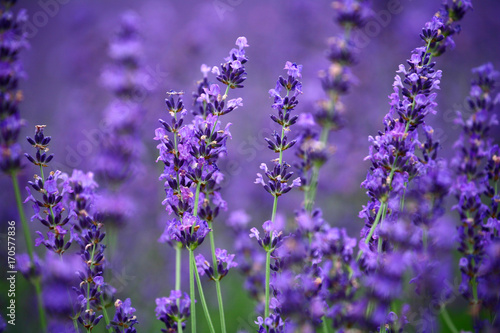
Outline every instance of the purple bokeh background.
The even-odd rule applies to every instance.
[[[260,164],[274,158],[267,150],[263,137],[276,128],[268,117],[272,110],[268,90],[273,87],[287,60],[303,64],[304,93],[296,110],[303,112],[312,111],[316,99],[324,97],[316,72],[329,66],[324,54],[327,38],[337,33],[330,1],[280,0],[218,0],[194,1],[120,0],[92,2],[78,0],[22,1],[17,5],[28,9],[31,49],[21,54],[29,78],[21,83],[25,99],[21,106],[21,113],[26,122],[22,137],[32,134],[34,125],[47,124],[46,133],[53,137],[51,151],[55,155],[54,164],[67,172],[74,168],[92,170],[91,159],[99,150],[98,134],[101,129],[103,111],[113,95],[100,84],[100,72],[110,60],[107,54],[107,44],[117,29],[121,13],[131,9],[141,16],[145,67],[150,74],[149,95],[141,96],[146,112],[140,125],[146,150],[143,173],[137,174],[130,191],[139,209],[117,236],[117,248],[111,256],[113,270],[111,283],[118,284],[118,298],[131,297],[138,312],[140,331],[147,332],[155,325],[153,307],[155,298],[166,295],[173,286],[173,250],[166,245],[157,243],[167,217],[161,205],[163,198],[162,183],[158,181],[161,166],[156,164],[156,143],[152,140],[158,119],[167,117],[164,105],[165,92],[171,89],[186,91],[186,104],[191,104],[189,97],[201,75],[200,64],[218,65],[233,46],[237,36],[246,36],[249,44],[246,88],[230,93],[230,98],[243,97],[244,107],[223,118],[223,122],[231,122],[233,138],[228,144],[229,154],[220,167],[227,174],[223,193],[231,209],[245,209],[253,217],[253,224],[260,224],[270,216],[272,202],[260,186],[253,184]],[[351,235],[356,236],[363,223],[356,215],[367,199],[359,186],[369,165],[363,160],[368,150],[368,135],[375,135],[382,126],[382,118],[389,109],[387,96],[392,92],[391,85],[398,65],[404,62],[414,47],[420,44],[418,35],[422,26],[434,14],[441,2],[436,0],[373,1],[375,16],[364,32],[367,37],[359,51],[360,63],[352,70],[360,82],[344,100],[347,126],[333,135],[330,142],[336,146],[336,152],[322,170],[317,202],[330,224],[347,227]],[[461,32],[455,39],[458,47],[436,60],[443,72],[438,114],[428,118],[443,143],[442,156],[449,156],[458,130],[453,124],[454,110],[465,110],[464,98],[468,93],[471,69],[489,60],[500,69],[500,1],[482,0],[474,2],[474,11],[464,19]],[[0,186],[8,190],[0,192],[0,219],[5,221],[17,216],[8,178],[0,177]],[[302,194],[298,192],[280,201],[278,212],[288,219],[293,219],[293,210],[301,204]],[[218,246],[231,245],[223,230],[223,222],[228,214],[222,214],[216,224]],[[231,322],[229,331],[234,331],[248,321],[246,315]],[[227,308],[238,308],[244,293],[237,297],[228,297]],[[24,184],[36,171],[28,165],[20,181]],[[229,284],[228,296],[239,291],[237,283]],[[292,163],[295,159],[288,150],[284,160]],[[18,252],[24,247],[23,241],[19,240]],[[32,231],[40,227],[33,222]],[[398,10],[391,14],[389,8]]]

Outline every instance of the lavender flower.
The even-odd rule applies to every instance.
[[[214,270],[209,262],[205,258],[202,254],[196,255],[196,262],[197,268],[199,272],[202,276],[206,274],[210,280],[220,280],[227,275],[230,269],[239,265],[233,261],[235,256],[234,254],[228,254],[226,250],[218,248],[215,250],[215,254],[217,263],[217,268],[218,276],[214,276]]]
[[[270,316],[264,319],[262,317],[258,317],[256,322],[254,323],[259,326],[258,331],[260,333],[284,333],[285,331],[286,324],[278,314],[271,314]]]
[[[165,241],[171,244],[173,240],[179,242],[185,247],[191,250],[195,249],[202,244],[205,238],[211,230],[208,226],[207,222],[188,213],[184,213],[182,220],[174,219],[168,222],[160,241]]]
[[[40,125],[36,127],[34,138],[27,137],[27,141],[36,149],[35,157],[25,154],[29,161],[40,168],[41,176],[35,175],[34,180],[28,182],[32,189],[40,193],[43,201],[36,199],[31,192],[30,188],[26,187],[28,195],[24,203],[31,201],[34,214],[31,219],[32,221],[36,218],[45,226],[49,229],[45,237],[41,231],[36,232],[39,236],[35,241],[36,246],[43,244],[46,248],[61,255],[68,250],[71,245],[78,237],[73,227],[68,228],[68,223],[70,220],[70,216],[64,216],[65,207],[63,201],[63,192],[62,188],[63,174],[59,171],[51,172],[47,178],[44,178],[44,173],[43,168],[48,166],[48,164],[52,159],[54,155],[47,155],[48,145],[51,140],[51,136],[45,136],[43,132],[46,125]]]
[[[298,65],[287,61],[284,68],[287,72],[288,78],[280,76],[277,81],[275,89],[269,90],[269,94],[274,100],[273,108],[277,110],[279,116],[273,115],[270,116],[272,120],[281,126],[281,134],[275,131],[273,135],[273,139],[265,138],[269,149],[279,154],[279,158],[273,161],[274,168],[269,169],[264,162],[260,166],[268,180],[264,181],[263,175],[257,172],[256,184],[261,184],[274,198],[275,203],[273,207],[273,211],[271,221],[274,222],[278,197],[288,192],[295,186],[300,186],[300,178],[296,178],[289,184],[293,173],[288,171],[289,165],[283,161],[283,152],[292,147],[296,142],[295,140],[289,141],[285,133],[289,131],[291,126],[297,122],[298,116],[291,116],[291,112],[294,110],[298,103],[297,96],[302,93],[302,83],[298,80],[301,76],[302,65]],[[286,95],[282,96],[282,91]]]
[[[21,62],[19,59],[19,52],[29,47],[27,40],[25,31],[22,27],[27,20],[27,15],[25,10],[21,10],[16,16],[11,8],[15,3],[15,1],[0,1],[0,23],[2,27],[0,34],[0,47],[2,50],[2,60],[0,76],[0,170],[6,174],[15,173],[21,168],[21,147],[17,141],[21,128],[25,121],[21,119],[18,106],[22,99],[22,92],[18,86],[19,79],[25,77],[25,73]]]
[[[165,323],[167,329],[162,329],[162,332],[168,333],[173,332],[178,332],[178,323],[182,323],[183,329],[186,325],[185,322],[190,315],[190,309],[191,301],[188,295],[185,292],[183,296],[181,291],[176,291],[172,290],[169,297],[156,298],[156,318],[161,321]]]
[[[131,306],[131,301],[128,297],[124,302],[118,299],[115,302],[115,306],[116,310],[115,315],[112,321],[110,322],[111,326],[115,333],[136,333],[137,331],[133,326],[138,323],[135,314],[136,309]]]
[[[92,330],[100,321],[104,315],[97,315],[97,311],[103,310],[106,305],[106,300],[112,299],[115,291],[113,287],[105,283],[103,276],[106,263],[104,252],[105,247],[102,243],[105,237],[105,233],[103,229],[103,217],[101,214],[92,212],[95,194],[94,190],[97,186],[90,172],[86,174],[78,170],[74,170],[71,177],[67,176],[63,185],[65,193],[65,201],[67,206],[78,221],[75,227],[79,234],[78,242],[80,246],[80,256],[86,267],[78,272],[78,276],[81,282],[79,288],[73,287],[77,295],[78,303],[77,313],[79,313],[78,322],[88,330]]]

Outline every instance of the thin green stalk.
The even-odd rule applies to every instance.
[[[96,245],[94,244],[93,244],[91,256],[90,261],[90,265],[89,269],[92,270],[93,263],[94,259]],[[87,312],[90,308],[90,302],[89,298],[90,290],[90,284],[91,283],[87,282]]]
[[[378,211],[374,222],[370,230],[368,235],[365,240],[365,243],[368,244],[375,230],[375,229],[379,222],[383,211],[386,209],[386,202],[383,202],[380,207]],[[363,252],[364,251],[360,250],[356,259],[357,261],[360,259],[361,255]]]
[[[220,280],[217,280],[215,281],[216,285],[216,289],[219,307],[219,312],[221,324],[221,328],[223,333],[226,333],[226,328],[224,312],[223,302],[220,284]]]
[[[191,302],[190,307],[191,313],[190,318],[191,316],[191,327],[192,333],[196,333],[196,313],[195,298],[195,294],[194,277],[193,266],[194,258],[193,251],[189,250],[189,270],[190,292],[190,296]],[[194,267],[195,272],[196,271],[196,267]]]
[[[206,302],[200,277],[198,271],[196,267],[196,263],[194,257],[193,251],[191,249],[190,251],[190,255],[191,265],[194,271],[198,288],[198,294],[199,294],[202,305],[203,310],[211,333],[215,333],[215,331],[208,309]]]
[[[271,251],[267,251],[266,256],[266,271],[265,290],[265,318],[269,317],[269,312],[270,292],[269,288],[270,282],[270,263]]]
[[[215,253],[215,244],[213,232],[212,224],[211,220],[208,224],[210,229],[212,229],[212,232],[209,233],[213,264],[216,287],[217,292],[219,312],[221,327],[222,333],[226,333],[225,315],[224,311],[222,295],[220,285],[219,275],[217,261]]]
[[[445,322],[449,329],[452,333],[459,333],[458,329],[456,327],[452,321],[446,309],[445,305],[442,305],[440,311],[440,313]]]
[[[34,264],[34,254],[33,244],[29,229],[23,209],[22,202],[18,180],[16,173],[12,172],[11,175],[12,182],[15,195],[16,204],[19,215],[21,222],[27,250],[31,262]],[[39,278],[32,279],[33,286],[34,285],[37,297],[37,304],[41,327],[44,333],[47,331],[47,326],[45,310],[43,306],[42,290]]]
[[[324,315],[322,318],[322,325],[323,333],[328,333],[329,331],[326,321],[326,317]]]
[[[43,303],[42,290],[40,281],[37,277],[33,282],[37,296],[38,310],[40,321],[41,329],[42,327],[43,332],[47,332],[47,327],[45,310],[43,306]]]
[[[109,333],[113,333],[113,331],[111,327],[110,326],[110,321],[105,304],[103,295],[101,293],[100,298],[102,309],[103,314],[105,319],[106,325],[106,326],[110,328],[107,329]],[[100,292],[100,287],[98,289]]]
[[[177,246],[175,247],[176,253],[176,266],[175,285],[175,290],[181,290],[181,247]]]
[[[278,200],[278,198],[275,194],[274,199],[272,212],[271,221],[274,223],[276,216]]]

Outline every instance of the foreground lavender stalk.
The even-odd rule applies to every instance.
[[[273,196],[273,206],[271,220],[264,223],[263,227],[266,232],[266,246],[260,241],[258,231],[253,227],[251,237],[256,237],[262,247],[266,250],[265,299],[264,319],[260,318],[261,323],[267,322],[269,316],[270,288],[270,274],[271,258],[272,252],[276,249],[278,238],[275,238],[281,233],[276,233],[274,224],[277,210],[278,198],[282,195],[288,193],[294,186],[300,186],[300,178],[295,179],[289,183],[293,173],[288,171],[290,165],[283,161],[283,152],[293,146],[297,142],[293,140],[290,141],[285,133],[290,131],[290,126],[294,125],[298,119],[298,115],[292,116],[291,113],[299,103],[297,98],[302,92],[302,83],[298,80],[301,76],[302,65],[298,65],[290,62],[286,62],[284,69],[287,70],[288,78],[280,76],[276,84],[276,88],[269,91],[270,96],[275,99],[272,107],[277,110],[279,116],[271,115],[271,119],[282,127],[280,133],[275,131],[272,139],[266,138],[269,149],[279,154],[279,157],[273,161],[274,167],[270,170],[264,162],[260,167],[264,172],[268,182],[265,182],[262,174],[258,173],[255,183],[263,186],[265,190]],[[284,92],[285,96],[281,96]]]
[[[112,332],[110,320],[107,313],[106,306],[111,302],[115,292],[114,288],[105,282],[103,277],[106,264],[104,253],[105,247],[102,243],[105,237],[105,233],[103,229],[102,214],[93,211],[95,196],[94,192],[98,184],[94,181],[92,172],[84,173],[79,170],[73,170],[72,176],[64,175],[65,179],[63,185],[65,200],[65,206],[77,221],[74,226],[78,234],[77,240],[80,246],[80,256],[85,265],[84,269],[78,271],[78,276],[81,282],[78,288],[73,288],[77,295],[76,316],[79,323],[89,332],[98,324],[100,320],[104,317],[109,332]],[[102,315],[97,315],[97,311],[102,311]]]
[[[365,218],[365,226],[361,232],[364,241],[372,251],[382,252],[382,240],[377,233],[377,228],[391,212],[397,212],[409,182],[419,173],[416,167],[418,161],[414,154],[418,143],[418,134],[417,130],[424,122],[425,117],[430,113],[435,113],[436,104],[434,100],[436,96],[435,90],[439,89],[441,70],[434,70],[435,64],[431,58],[441,55],[453,42],[451,37],[457,30],[455,22],[460,20],[471,7],[470,3],[466,1],[453,1],[451,6],[445,5],[422,30],[421,39],[425,42],[425,46],[414,49],[411,57],[408,61],[409,69],[401,65],[398,72],[404,75],[403,80],[398,74],[395,78],[394,92],[391,96],[391,110],[384,118],[385,130],[375,137],[369,137],[372,144],[368,158],[372,165],[366,179],[361,185],[366,188],[370,200],[360,213],[360,217]],[[359,251],[359,259],[363,251]]]
[[[391,110],[384,118],[385,130],[374,138],[370,137],[372,144],[368,158],[372,164],[366,179],[361,185],[366,188],[370,200],[360,213],[360,217],[365,219],[365,226],[361,232],[362,240],[358,254],[360,266],[366,274],[365,281],[368,288],[366,297],[357,301],[355,305],[365,313],[356,315],[366,320],[364,325],[373,330],[377,326],[380,332],[395,329],[402,329],[402,325],[386,314],[393,310],[391,302],[401,296],[401,284],[406,267],[411,264],[410,257],[403,255],[419,245],[411,235],[418,234],[414,224],[410,223],[404,213],[405,205],[405,195],[413,179],[422,175],[425,169],[417,155],[420,145],[417,129],[425,125],[424,120],[429,113],[436,113],[435,90],[439,89],[441,71],[435,70],[432,58],[440,55],[453,44],[451,37],[458,29],[455,22],[461,19],[472,6],[466,1],[453,1],[450,5],[444,4],[442,8],[424,28],[420,36],[426,45],[414,50],[408,62],[410,68],[400,65],[399,71],[404,77],[396,76],[394,84],[394,92],[391,96]],[[399,318],[403,318],[406,311],[403,307]],[[427,244],[424,231],[422,243]],[[391,285],[390,289],[380,287]],[[406,259],[400,263],[401,257]]]
[[[498,123],[496,116],[493,112],[498,103],[499,99],[495,94],[496,79],[499,74],[489,63],[472,70],[476,77],[472,83],[468,103],[471,110],[471,115],[467,119],[463,114],[458,113],[457,123],[461,125],[462,131],[460,138],[455,144],[456,155],[453,160],[456,176],[456,182],[454,186],[454,192],[458,202],[454,208],[459,214],[461,223],[458,229],[459,240],[460,244],[458,250],[463,256],[459,263],[462,274],[462,282],[460,286],[460,292],[470,302],[477,330],[486,330],[485,325],[496,325],[492,323],[480,323],[479,318],[480,312],[484,309],[493,313],[498,310],[498,293],[488,288],[486,275],[489,269],[484,269],[497,259],[487,256],[488,247],[499,240],[500,226],[497,219],[499,202],[499,195],[498,190],[500,163],[498,146],[493,144],[489,134],[492,127]]]

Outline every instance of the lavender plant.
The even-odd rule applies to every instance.
[[[262,185],[265,190],[273,196],[273,207],[270,221],[266,221],[262,226],[265,233],[261,239],[259,231],[252,227],[250,237],[255,237],[259,244],[266,252],[265,275],[265,298],[264,317],[258,317],[258,323],[261,331],[269,330],[272,326],[277,332],[283,324],[278,312],[270,318],[270,289],[271,267],[271,258],[276,249],[280,246],[283,236],[283,232],[275,224],[278,200],[280,196],[287,193],[295,186],[300,186],[300,178],[296,178],[292,181],[293,172],[288,171],[291,166],[283,160],[283,152],[295,145],[296,141],[290,140],[285,133],[290,131],[290,127],[296,123],[298,119],[297,115],[291,115],[298,103],[297,97],[302,93],[302,83],[298,80],[301,76],[302,65],[287,61],[284,68],[288,75],[287,79],[281,76],[277,79],[276,88],[269,91],[270,96],[275,100],[272,106],[277,112],[279,116],[271,115],[271,119],[282,127],[280,133],[274,131],[272,139],[266,138],[269,149],[279,154],[279,157],[273,161],[274,167],[270,169],[263,162],[260,167],[263,171],[267,179],[265,182],[262,174],[258,173],[255,183]]]
[[[167,109],[172,118],[170,123],[159,119],[163,127],[156,130],[155,140],[161,141],[158,147],[160,155],[157,161],[162,161],[165,166],[161,179],[165,179],[166,198],[163,202],[169,215],[173,213],[176,217],[168,222],[160,241],[167,242],[176,248],[176,274],[175,293],[180,292],[181,248],[186,248],[189,252],[191,321],[192,331],[196,332],[196,322],[194,284],[195,275],[199,293],[210,331],[215,332],[207,307],[200,278],[206,272],[201,266],[199,270],[193,252],[209,234],[213,260],[211,277],[216,283],[222,332],[226,332],[220,280],[232,265],[223,249],[216,252],[212,224],[221,209],[226,209],[226,204],[220,195],[220,183],[224,177],[217,167],[217,159],[226,153],[226,140],[230,138],[229,123],[223,130],[218,118],[242,106],[242,98],[227,100],[229,89],[242,88],[245,78],[245,64],[247,60],[244,49],[249,46],[245,37],[239,37],[236,42],[238,49],[232,49],[229,55],[219,67],[213,67],[211,71],[216,75],[217,80],[227,86],[223,95],[217,83],[210,84],[207,78],[210,68],[203,64],[201,70],[204,76],[203,80],[198,83],[198,90],[194,93],[195,103],[194,118],[190,124],[183,125],[187,111],[184,107],[181,93],[171,92],[166,102]],[[181,316],[172,313],[175,309],[165,311],[169,318],[175,317],[178,323],[170,324],[163,319],[169,329],[183,330],[183,321],[188,314]],[[161,309],[157,307],[157,318],[165,318]],[[198,262],[202,260],[203,264],[210,265],[203,257],[199,257]],[[159,307],[166,303],[156,301]],[[166,134],[172,132],[173,140]],[[176,304],[179,306],[179,296]]]

